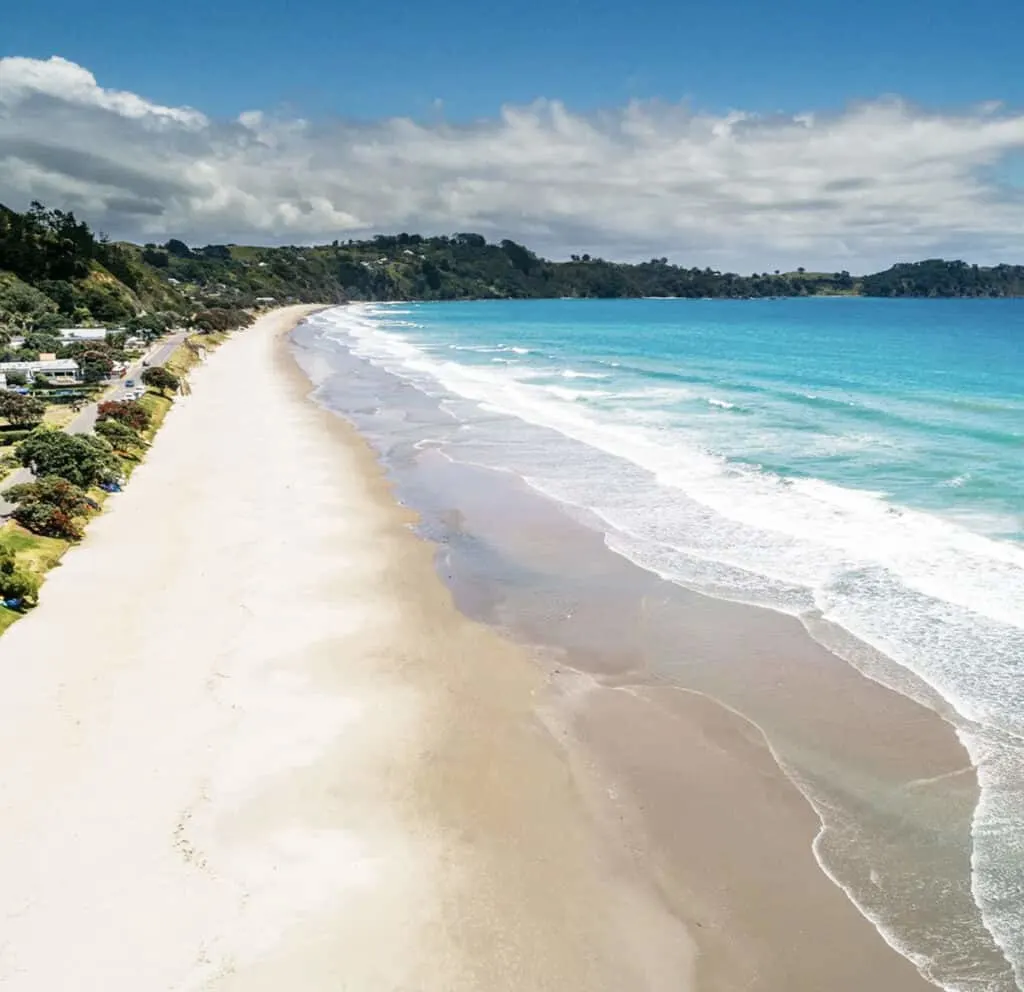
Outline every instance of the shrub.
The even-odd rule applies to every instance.
[[[110,443],[116,451],[125,452],[130,452],[134,449],[144,447],[146,443],[137,430],[119,420],[109,418],[98,422],[95,429],[97,434]]]
[[[5,547],[0,547],[0,597],[4,600],[18,600],[27,604],[32,605],[37,601],[40,582],[39,578],[31,572],[18,566],[14,552]]]
[[[138,431],[145,431],[150,425],[150,416],[144,407],[136,401],[127,401],[109,401],[100,403],[98,407],[97,418],[99,422],[110,419],[117,420]]]

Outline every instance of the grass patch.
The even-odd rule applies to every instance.
[[[158,392],[149,390],[138,402],[150,416],[150,427],[142,434],[147,440],[151,440],[162,424],[173,403],[169,397],[162,395]]]
[[[24,615],[24,614],[8,608],[0,604],[0,636],[14,623]]]
[[[214,349],[227,339],[228,334],[221,332],[211,332],[211,333],[191,335],[171,353],[164,365],[167,370],[180,377],[186,376],[188,372],[199,364],[204,354]]]
[[[71,406],[67,404],[53,405],[48,407],[44,416],[43,423],[48,426],[58,429],[64,429],[77,415],[77,411]]]
[[[40,576],[57,564],[70,545],[67,540],[42,536],[33,534],[13,521],[7,521],[0,529],[0,544],[14,552],[19,562]]]

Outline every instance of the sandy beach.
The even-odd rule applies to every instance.
[[[276,312],[222,346],[194,376],[192,393],[174,408],[147,462],[46,584],[43,604],[0,643],[0,879],[0,986],[14,990],[545,989],[686,989],[694,945],[623,850],[593,824],[561,748],[533,713],[543,678],[526,654],[458,614],[433,573],[430,548],[407,530],[408,517],[391,502],[366,452],[309,402],[279,339],[304,311]]]
[[[431,990],[851,990],[925,990],[931,986],[885,942],[816,865],[810,847],[819,824],[810,808],[778,768],[757,729],[703,696],[645,687],[601,687],[551,667],[457,610],[436,572],[434,547],[414,534],[367,445],[346,424],[306,399],[309,384],[292,360],[282,337],[305,310],[278,311],[227,342],[192,376],[192,393],[177,403],[145,464],[46,584],[42,605],[0,641],[0,914],[0,987],[16,990]]]

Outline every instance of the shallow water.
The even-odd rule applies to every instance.
[[[562,301],[349,307],[320,314],[298,333],[326,401],[361,426],[391,462],[435,446],[456,463],[500,470],[576,511],[610,548],[644,570],[684,587],[797,616],[812,635],[881,682],[929,705],[955,722],[984,785],[971,835],[934,846],[935,858],[908,858],[907,795],[895,800],[889,828],[872,800],[870,844],[865,845],[865,817],[850,813],[855,801],[836,798],[836,770],[817,775],[796,746],[790,769],[831,827],[819,841],[819,858],[896,945],[950,989],[1012,989],[1014,984],[990,934],[1019,969],[1024,953],[1021,757],[1024,649],[1024,548],[1022,538],[1024,415],[1024,306],[1014,302],[808,300],[800,301]],[[953,890],[974,894],[953,913],[936,910]],[[963,866],[964,846],[974,863],[973,877]]]

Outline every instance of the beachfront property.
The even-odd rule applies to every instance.
[[[255,297],[255,304],[266,306],[275,304],[277,300],[273,297],[266,296],[268,297]]]
[[[6,386],[6,376],[12,372],[23,373],[28,381],[34,380],[36,376],[41,375],[53,382],[66,383],[78,382],[82,377],[78,363],[71,359],[42,358],[37,361],[24,361],[4,362],[0,363],[0,372],[4,377],[4,381]]]

